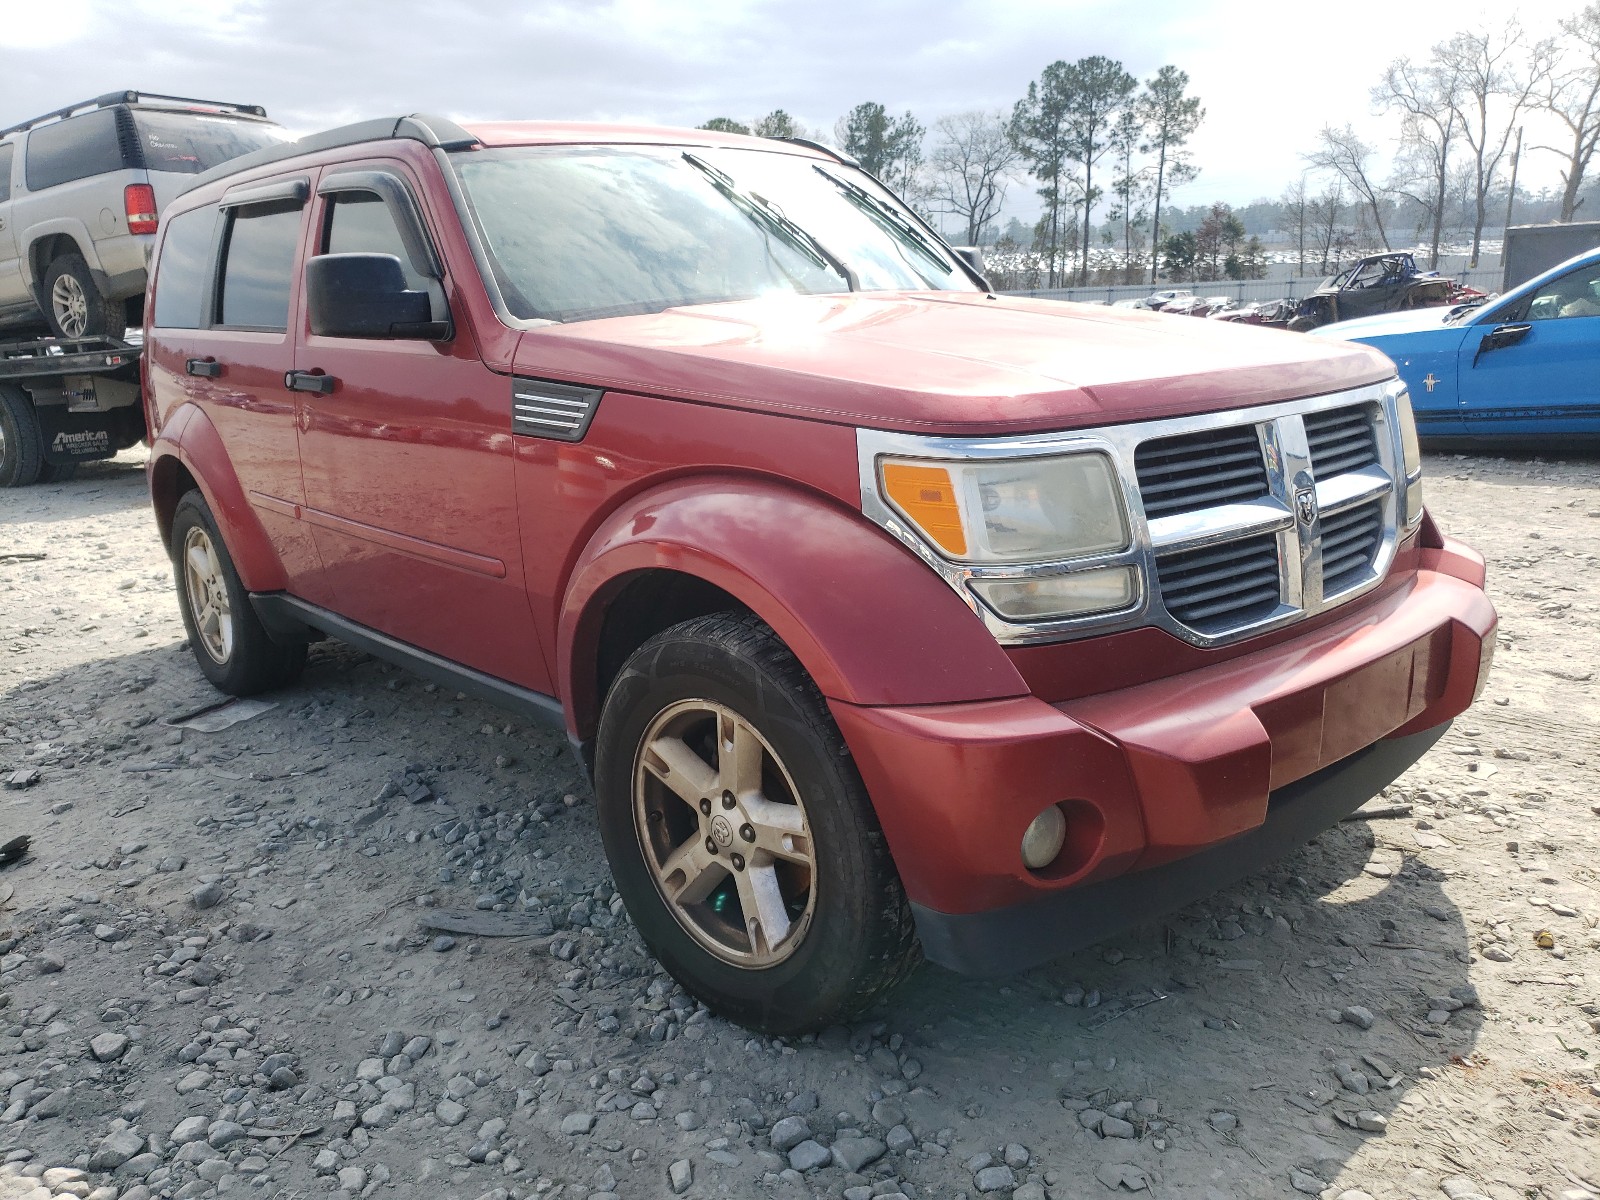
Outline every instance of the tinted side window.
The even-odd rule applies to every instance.
[[[223,268],[219,324],[286,330],[291,279],[301,231],[301,205],[257,205],[232,211]]]
[[[4,202],[10,199],[12,169],[14,153],[14,143],[0,143],[0,202]]]
[[[156,270],[154,326],[170,328],[198,328],[205,324],[204,303],[211,283],[207,273],[217,216],[216,209],[209,206],[174,216],[168,224]]]
[[[115,109],[106,108],[39,127],[29,133],[26,148],[26,175],[28,189],[36,191],[95,175],[123,169],[123,155],[118,136]]]
[[[329,207],[328,225],[324,253],[377,253],[395,255],[400,261],[409,290],[427,291],[427,281],[412,268],[397,226],[387,205],[376,195],[369,193],[341,193],[334,196]]]

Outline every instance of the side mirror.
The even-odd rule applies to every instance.
[[[395,255],[359,253],[319,255],[306,263],[306,283],[311,332],[319,336],[367,338],[412,338],[439,340],[450,336],[450,323],[432,321],[430,297],[426,292],[408,290],[399,259]]]
[[[1525,338],[1532,328],[1532,324],[1524,322],[1498,325],[1484,335],[1474,356],[1474,366],[1482,354],[1516,344]]]
[[[952,246],[951,248],[972,270],[983,283],[986,290],[990,287],[981,248],[976,246]]]

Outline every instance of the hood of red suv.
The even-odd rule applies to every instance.
[[[1395,374],[1387,359],[1369,349],[1281,331],[1106,307],[968,293],[873,293],[818,296],[782,296],[545,327],[528,333],[518,361],[539,364],[539,373],[598,386],[871,427],[962,434],[1062,429],[1271,403],[1376,382]]]

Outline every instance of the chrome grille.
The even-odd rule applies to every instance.
[[[1375,465],[1378,461],[1372,413],[1365,405],[1309,414],[1304,419],[1313,468],[1319,479]]]
[[[1145,442],[1136,453],[1136,473],[1147,516],[1151,518],[1267,496],[1269,487],[1257,430],[1253,425],[1201,432]]]
[[[1384,504],[1380,501],[1369,503],[1322,518],[1323,594],[1330,596],[1362,583],[1368,575],[1383,539],[1384,525]]]
[[[1167,610],[1184,625],[1205,633],[1220,632],[1239,623],[1268,617],[1281,604],[1281,569],[1276,535],[1266,534],[1239,541],[1157,556],[1157,575]]]
[[[867,429],[856,431],[863,512],[918,554],[966,601],[998,640],[1011,646],[1057,641],[1149,626],[1201,647],[1233,643],[1327,611],[1361,596],[1382,580],[1406,531],[1400,527],[1403,463],[1396,400],[1402,386],[1394,379],[1329,395],[1184,417],[1003,437],[945,437]],[[1024,456],[1103,454],[1115,464],[1129,521],[1129,544],[1102,554],[1026,563],[974,563],[950,559],[906,523],[880,494],[878,464],[884,456],[1005,462]],[[981,602],[978,579],[1024,579],[1131,567],[1140,586],[1136,602],[1121,610],[1034,621],[1004,618]]]

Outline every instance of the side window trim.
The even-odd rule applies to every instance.
[[[393,219],[412,267],[420,276],[442,282],[443,274],[442,264],[426,230],[410,190],[402,179],[390,172],[377,170],[340,171],[326,176],[318,183],[317,194],[323,197],[336,196],[341,193],[360,192],[376,195],[385,205]]]
[[[240,207],[279,203],[292,203],[303,207],[310,194],[309,178],[303,177],[277,180],[264,184],[237,187],[226,193],[218,203],[219,208],[225,210]]]

